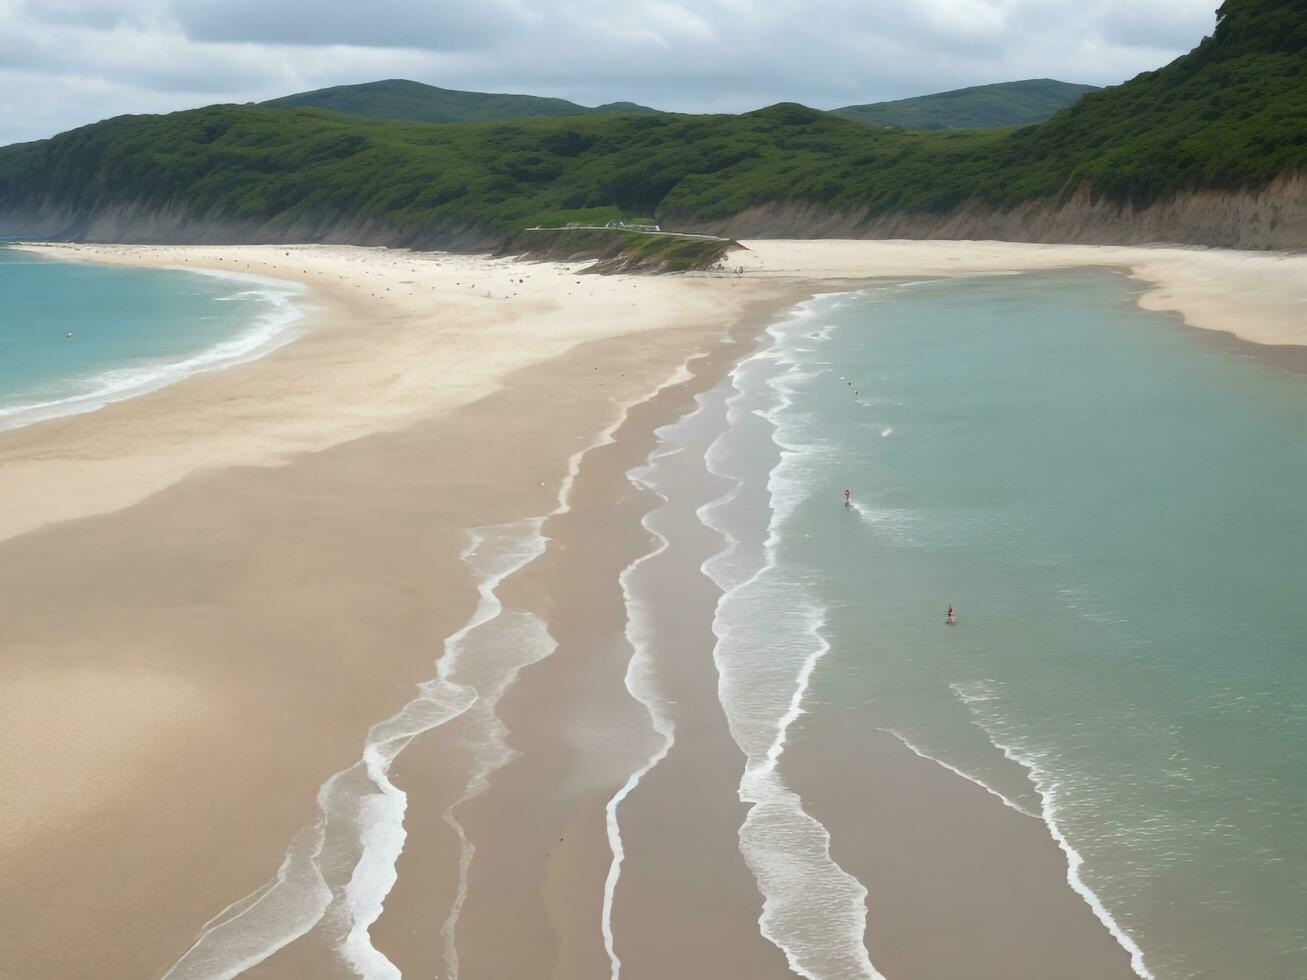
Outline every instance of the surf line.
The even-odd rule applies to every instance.
[[[456,678],[461,656],[450,666],[450,677],[476,691],[477,699],[464,714],[465,718],[475,717],[482,729],[487,748],[480,756],[480,764],[470,775],[462,796],[443,811],[442,818],[455,832],[461,845],[455,897],[441,930],[444,956],[449,977],[457,977],[458,959],[454,941],[456,925],[467,896],[468,876],[475,849],[454,812],[459,805],[483,792],[489,783],[489,776],[514,758],[516,753],[507,744],[507,731],[496,713],[498,702],[523,667],[540,661],[552,654],[557,647],[543,622],[538,616],[521,609],[501,609],[495,621],[503,635],[495,635],[492,640],[500,650],[512,650],[516,656],[486,682],[478,684]],[[531,553],[517,568],[524,567],[544,552],[545,541],[541,532],[542,519],[532,519]],[[477,553],[479,542],[470,551],[469,558]]]
[[[619,808],[646,775],[665,759],[675,742],[675,720],[658,697],[654,681],[655,663],[650,647],[652,631],[646,608],[637,597],[633,582],[640,568],[668,550],[671,540],[653,525],[654,518],[668,505],[669,498],[655,487],[652,478],[658,473],[661,462],[681,456],[686,447],[675,444],[673,433],[699,415],[704,410],[704,394],[696,395],[696,406],[677,421],[658,429],[659,442],[643,463],[628,471],[627,478],[632,485],[655,494],[661,502],[641,517],[641,525],[654,539],[654,548],[629,564],[619,576],[627,614],[625,634],[633,652],[623,680],[633,699],[645,706],[652,730],[663,740],[643,766],[632,772],[623,786],[610,798],[605,807],[607,835],[611,858],[604,889],[601,927],[612,979],[620,977],[621,961],[616,950],[612,919],[616,890],[625,856],[619,821]]]
[[[510,550],[478,582],[479,602],[468,622],[446,639],[435,679],[418,684],[419,694],[394,715],[370,728],[360,761],[330,777],[318,791],[316,822],[299,834],[288,849],[275,879],[253,894],[234,903],[204,926],[193,946],[164,974],[164,980],[226,980],[256,965],[319,925],[334,907],[338,913],[330,918],[346,930],[334,943],[340,956],[368,980],[399,977],[398,969],[371,945],[368,933],[395,878],[395,862],[403,848],[406,794],[387,779],[391,763],[414,738],[458,717],[475,704],[477,693],[447,679],[469,634],[494,620],[503,608],[493,592],[502,580],[534,558],[539,551],[528,539],[525,546]],[[471,542],[461,555],[467,561],[493,528],[470,530]],[[328,868],[349,867],[347,881],[329,872]]]
[[[928,753],[897,729],[880,727],[878,730],[892,736],[906,748],[924,760],[932,762],[975,785],[997,799],[1004,805],[1022,815],[1037,820],[1041,820],[1041,816],[1022,806],[982,781],[951,764]]]
[[[588,446],[572,454],[559,489],[557,506],[546,515],[509,524],[468,529],[470,541],[460,558],[471,563],[491,537],[514,542],[484,573],[478,584],[479,602],[468,622],[445,640],[435,679],[419,684],[419,694],[395,715],[370,728],[360,761],[330,777],[318,790],[316,821],[295,836],[273,880],[228,906],[204,925],[193,945],[163,974],[163,980],[227,980],[257,965],[327,920],[345,932],[332,938],[338,954],[367,980],[392,980],[400,975],[397,968],[371,944],[369,933],[396,878],[395,866],[407,835],[402,823],[408,797],[387,778],[392,762],[415,737],[458,718],[478,703],[480,693],[451,679],[463,645],[471,632],[495,620],[504,611],[494,591],[502,581],[542,554],[547,542],[543,529],[547,518],[566,513],[584,455],[611,442],[633,407],[692,377],[684,363],[649,395],[622,405],[617,418]],[[454,966],[450,979],[457,978],[457,954],[453,944],[461,902],[456,903],[442,930],[446,960]],[[460,894],[466,898],[466,877],[473,851],[460,853]],[[327,867],[352,870],[347,881],[328,881]],[[480,791],[480,781],[474,776],[472,789]]]
[[[706,453],[709,471],[737,485],[715,502],[700,509],[700,520],[727,539],[728,547],[704,563],[703,570],[723,591],[713,621],[720,699],[732,733],[747,759],[739,786],[739,798],[750,807],[739,833],[740,848],[764,897],[759,931],[784,953],[793,972],[813,979],[834,974],[884,980],[871,963],[864,941],[867,889],[831,858],[829,831],[805,811],[801,798],[783,783],[778,767],[792,723],[801,715],[813,670],[830,647],[822,635],[823,610],[808,598],[803,601],[803,621],[778,647],[800,649],[789,682],[775,681],[767,693],[768,678],[748,673],[760,646],[776,646],[775,630],[787,627],[803,584],[786,580],[777,559],[782,529],[796,503],[784,491],[801,488],[794,470],[807,447],[788,441],[784,429],[786,410],[793,403],[791,383],[800,366],[787,352],[787,342],[810,328],[821,302],[811,300],[797,307],[786,321],[769,328],[775,343],[736,366],[729,379],[736,392],[728,400],[728,426]],[[750,454],[725,448],[749,436],[740,426],[753,417],[765,420],[777,455],[761,491],[728,462]],[[760,551],[742,571],[737,565],[744,543],[729,532],[729,508],[751,491],[766,499],[757,501],[770,515]],[[750,600],[787,608],[787,621],[758,626],[746,608]],[[819,922],[810,913],[815,906],[823,909]],[[773,699],[758,709],[765,692]]]
[[[615,893],[625,855],[618,818],[618,809],[647,773],[651,771],[668,755],[674,742],[675,721],[662,707],[654,691],[651,676],[654,666],[649,647],[649,629],[632,590],[631,578],[642,564],[667,551],[669,539],[649,525],[651,512],[643,516],[640,523],[656,540],[655,548],[628,565],[619,576],[627,613],[626,636],[633,651],[623,680],[630,695],[646,709],[651,726],[662,742],[645,764],[631,773],[626,782],[608,801],[605,808],[607,837],[611,858],[604,888],[601,926],[605,949],[610,962],[612,980],[620,976],[621,962],[615,948],[612,918]],[[627,473],[629,481],[637,487],[657,492],[637,476],[638,468]],[[658,493],[665,506],[668,498]]]
[[[459,806],[477,797],[488,787],[490,774],[512,761],[516,754],[507,741],[507,732],[494,709],[503,693],[522,666],[538,661],[542,656],[514,667],[510,676],[494,690],[482,692],[483,702],[477,709],[486,712],[486,732],[497,754],[474,773],[461,797],[446,809],[442,818],[457,834],[460,844],[459,878],[454,901],[441,929],[443,952],[446,968],[446,980],[457,980],[460,968],[456,942],[457,927],[467,896],[470,869],[475,856],[475,845],[469,840],[456,812]],[[571,510],[571,496],[585,456],[592,451],[615,442],[617,433],[626,422],[632,409],[655,399],[667,389],[694,379],[687,362],[679,366],[649,394],[623,404],[617,418],[600,433],[595,441],[569,458],[568,471],[560,487],[557,507],[547,515],[535,519],[541,555],[549,539],[545,531],[547,519],[564,514]],[[611,893],[606,884],[603,923],[606,949],[611,950],[611,929],[608,924],[611,908]],[[548,656],[556,647],[556,641],[548,632],[547,625],[536,619],[549,647]],[[614,848],[615,817],[610,817],[609,832],[610,849]],[[615,873],[610,865],[609,876],[615,884]],[[620,850],[620,835],[615,846]]]
[[[1130,957],[1132,970],[1143,980],[1156,980],[1145,963],[1143,950],[1134,939],[1116,920],[1098,896],[1084,880],[1081,871],[1085,860],[1067,838],[1057,820],[1057,798],[1060,785],[1056,778],[1041,765],[1035,753],[1022,750],[998,738],[975,705],[982,705],[991,698],[968,697],[959,684],[951,685],[955,695],[970,709],[974,720],[995,747],[1008,759],[1025,769],[1041,801],[1041,819],[1067,859],[1067,881],[1072,890],[1084,900],[1098,920]]]
[[[135,364],[106,365],[89,375],[64,379],[68,383],[76,383],[79,388],[57,398],[0,406],[0,432],[55,418],[95,411],[108,405],[165,388],[194,375],[224,370],[256,360],[304,335],[303,321],[308,311],[302,302],[312,293],[298,282],[258,276],[165,266],[166,270],[261,286],[213,298],[216,303],[256,297],[264,306],[242,329],[178,360],[147,358]]]

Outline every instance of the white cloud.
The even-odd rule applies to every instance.
[[[1213,0],[779,0],[427,0],[349,0],[0,0],[0,143],[37,138],[123,112],[159,112],[212,103],[255,101],[316,87],[402,76],[448,87],[561,96],[587,104],[626,99],[680,111],[740,111],[788,99],[824,108],[1012,79],[1044,76],[1108,85],[1168,62],[1211,30]]]
[[[513,0],[440,0],[415,3],[410,0],[376,0],[330,4],[306,0],[172,0],[171,13],[186,36],[192,40],[226,42],[256,42],[301,46],[332,44],[358,47],[417,48],[434,51],[454,51],[483,49],[530,28],[537,12]]]

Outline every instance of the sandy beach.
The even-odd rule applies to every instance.
[[[478,581],[466,557],[470,530],[536,521],[543,553],[496,589],[503,610],[546,629],[553,646],[534,658],[469,661],[459,676],[481,705],[408,741],[389,774],[408,805],[396,879],[368,935],[405,976],[451,975],[451,949],[461,977],[610,977],[614,945],[628,977],[793,975],[780,951],[757,932],[762,896],[734,840],[745,810],[734,790],[742,759],[716,701],[710,618],[719,594],[697,569],[721,544],[693,515],[723,489],[688,452],[665,500],[629,479],[658,443],[654,431],[683,417],[760,339],[767,322],[807,296],[869,279],[1111,266],[1148,284],[1140,304],[1269,349],[1307,346],[1307,256],[1208,250],[931,242],[746,242],[726,273],[655,277],[581,275],[581,266],[337,246],[31,246],[58,259],[242,272],[303,282],[312,290],[305,336],[261,359],[89,412],[0,433],[0,880],[0,959],[16,977],[161,977],[217,914],[273,877],[290,841],[314,820],[318,787],[358,761],[370,727],[403,708],[478,603]],[[838,726],[797,733],[794,788],[829,815],[833,856],[867,884],[871,959],[889,976],[944,977],[1131,976],[1129,957],[1067,884],[1065,860],[1040,823],[886,737],[860,751],[876,763],[844,784]],[[669,549],[643,569],[662,615],[647,642],[676,704],[677,743],[622,804],[624,859],[615,892],[609,803],[663,742],[626,676],[633,654],[620,575],[659,546],[645,519],[654,512]],[[329,917],[246,972],[262,977],[351,976]],[[844,816],[893,793],[896,806],[857,826]],[[1016,867],[996,902],[993,874]],[[457,905],[456,944],[443,934]],[[502,756],[486,770],[487,743]]]

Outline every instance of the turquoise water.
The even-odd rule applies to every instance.
[[[123,268],[49,260],[12,249],[0,247],[0,430],[59,415],[98,408],[105,403],[164,386],[196,372],[220,368],[260,355],[292,338],[301,313],[294,301],[301,293],[293,283],[184,271]]]
[[[1111,271],[1079,271],[903,284],[813,301],[804,316],[778,327],[768,409],[786,460],[772,475],[774,497],[790,509],[777,534],[777,561],[825,611],[820,633],[831,648],[812,671],[809,710],[858,705],[872,720],[1041,816],[1071,849],[1077,886],[1127,947],[1137,947],[1136,970],[1157,977],[1307,977],[1307,665],[1301,591],[1307,579],[1307,377],[1135,306],[1136,285]],[[957,606],[957,628],[942,625],[949,602]],[[839,506],[843,488],[853,489],[854,508]]]

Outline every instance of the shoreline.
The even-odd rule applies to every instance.
[[[799,241],[744,240],[740,243],[758,254],[732,253],[731,264],[744,266],[746,275],[867,278],[866,268],[876,268],[875,277],[940,276],[1095,267],[1119,267],[1146,285],[1139,306],[1150,311],[1175,313],[1190,327],[1230,335],[1243,342],[1273,349],[1307,347],[1307,274],[1307,252],[1253,252],[1192,246],[1128,246],[1039,244],[992,241],[815,239]]]
[[[28,246],[44,254],[131,265],[244,271],[300,282],[322,298],[311,329],[294,342],[229,370],[193,375],[179,383],[80,415],[57,418],[0,433],[0,463],[11,487],[0,513],[0,541],[60,521],[119,510],[173,485],[195,470],[234,466],[269,466],[371,434],[398,431],[425,418],[454,411],[498,389],[512,372],[559,355],[588,340],[658,331],[690,317],[728,324],[751,297],[790,294],[796,287],[786,282],[721,284],[681,277],[577,276],[574,266],[333,246],[168,247]]]
[[[202,923],[268,878],[296,827],[311,821],[314,790],[327,775],[350,764],[369,726],[399,708],[428,669],[440,642],[467,614],[472,589],[458,561],[464,529],[549,512],[550,490],[563,485],[574,440],[592,441],[610,416],[718,338],[748,305],[766,297],[787,304],[792,287],[768,287],[698,304],[699,283],[673,284],[666,307],[639,320],[641,344],[610,322],[591,325],[597,339],[565,334],[556,343],[564,350],[505,377],[466,406],[289,458],[281,466],[219,466],[192,473],[126,508],[54,523],[5,540],[5,616],[20,644],[6,645],[0,668],[11,683],[20,669],[29,681],[7,686],[13,700],[55,705],[63,750],[26,766],[19,752],[0,771],[11,804],[0,824],[0,860],[18,895],[57,897],[76,868],[84,878],[80,899],[63,916],[32,920],[40,901],[7,909],[13,926],[3,958],[40,975],[73,975],[94,954],[108,977],[149,975],[186,950]],[[159,690],[145,701],[156,708],[108,727],[99,719],[145,695],[144,678],[161,675],[201,700],[184,716],[158,714],[178,698]],[[164,400],[146,396],[94,413],[6,434],[26,436],[139,413]],[[42,714],[6,712],[5,744],[42,739]],[[33,820],[49,811],[61,817],[48,828],[63,858],[32,841]],[[67,703],[71,681],[93,665],[102,681],[86,689],[82,703]],[[152,913],[125,930],[102,910],[115,906]],[[229,381],[287,358],[274,356],[220,376]],[[175,880],[175,868],[205,869],[185,882]],[[78,574],[70,579],[63,555],[78,554]],[[65,474],[55,465],[43,473],[50,488]],[[104,774],[92,785],[75,782],[88,769]],[[560,383],[572,393],[566,405],[551,396]],[[121,887],[126,864],[134,868],[131,889]],[[253,792],[261,804],[256,815],[243,803]],[[369,650],[395,651],[378,664]],[[75,755],[84,747],[116,756]],[[154,753],[164,746],[175,756],[166,762]]]
[[[278,298],[264,297],[264,311],[229,335],[179,360],[148,358],[130,365],[140,377],[114,380],[124,369],[122,365],[109,365],[88,376],[62,379],[66,381],[79,380],[98,385],[96,390],[43,402],[8,406],[0,410],[0,431],[8,431],[47,421],[96,411],[106,406],[160,390],[199,374],[232,369],[265,356],[303,336],[302,322],[312,318],[312,294],[301,284],[292,280],[228,272],[204,268],[188,269],[160,266],[159,271],[176,271],[243,284],[274,288],[281,294]],[[18,251],[27,250],[16,243],[8,247]],[[267,323],[276,313],[280,313],[276,323]]]
[[[739,698],[723,697],[734,730],[746,731],[752,773],[745,773],[739,793],[758,803],[744,827],[765,810],[749,840],[754,868],[774,919],[768,937],[784,948],[794,970],[809,975],[904,975],[945,978],[965,974],[981,977],[1131,976],[1130,947],[1098,916],[1097,897],[1068,887],[1067,867],[1048,826],[1014,817],[1019,810],[990,787],[919,751],[905,758],[866,717],[831,717],[811,704],[810,680],[832,648],[821,627],[829,611],[794,583],[769,583],[774,568],[778,513],[774,487],[793,484],[784,459],[797,451],[777,414],[790,398],[784,387],[787,336],[805,336],[811,328],[800,303],[785,322],[769,329],[774,339],[756,366],[743,360],[732,374],[731,412],[739,418],[761,416],[773,427],[767,472],[728,468],[724,474],[741,484],[705,508],[704,523],[731,543],[708,562],[730,572],[709,574],[723,591],[717,610],[715,655],[723,690],[761,643],[759,628],[779,639],[777,652],[794,687],[755,683]],[[786,627],[757,609],[780,601],[775,587],[792,588],[808,622]],[[1011,869],[1027,869],[1002,903],[990,901],[991,883]],[[960,854],[1000,855],[993,864],[939,856],[943,841]],[[952,908],[947,927],[929,942],[921,937],[926,922],[934,926],[944,908]],[[930,835],[937,843],[918,849],[909,867],[896,866],[895,857]],[[756,601],[749,616],[731,615],[752,589]],[[810,907],[822,909],[820,921],[795,928]],[[801,858],[776,843],[802,836]],[[737,440],[741,434],[728,426],[720,438]],[[759,498],[739,512],[747,493]],[[739,448],[725,453],[739,467]],[[743,572],[736,551],[749,555]],[[880,825],[881,833],[867,833],[867,824]],[[1064,960],[1079,964],[1070,973]]]
[[[558,648],[518,668],[496,704],[514,757],[493,774],[493,790],[467,799],[467,748],[479,735],[462,722],[420,734],[390,772],[412,815],[398,879],[371,931],[374,946],[410,971],[442,969],[433,914],[460,860],[458,842],[442,815],[455,812],[478,849],[458,938],[464,960],[517,975],[600,975],[633,942],[649,957],[674,955],[644,923],[668,914],[635,875],[657,871],[674,839],[648,785],[695,786],[682,736],[723,772],[737,754],[710,702],[679,710],[677,743],[619,799],[628,778],[658,753],[649,710],[627,681],[633,648],[623,576],[660,560],[647,519],[660,509],[655,494],[630,484],[662,425],[686,417],[688,393],[708,390],[728,374],[774,313],[818,292],[900,274],[909,260],[948,275],[993,271],[988,253],[895,259],[882,243],[756,243],[764,268],[742,276],[580,277],[568,266],[335,247],[71,248],[140,265],[244,260],[320,289],[325,301],[316,329],[265,357],[86,413],[0,433],[1,503],[1,608],[19,641],[0,656],[14,711],[0,740],[21,749],[54,724],[69,745],[40,760],[11,759],[0,772],[13,809],[0,822],[0,863],[29,896],[60,897],[74,880],[86,892],[60,921],[33,921],[31,903],[3,902],[15,927],[0,960],[31,965],[30,975],[70,975],[93,954],[126,977],[161,968],[185,950],[204,921],[266,880],[296,829],[311,822],[314,791],[329,774],[355,763],[367,729],[403,706],[474,605],[477,584],[461,556],[467,528],[546,517],[545,554],[495,590],[505,607],[530,612],[547,625]],[[310,931],[247,975],[335,974],[323,936]],[[713,851],[724,888],[718,924],[734,930],[753,881],[730,854]],[[778,951],[741,935],[727,952],[770,974]],[[1182,305],[1200,321],[1217,310],[1192,283],[1157,300]],[[614,869],[609,813],[617,811],[624,857],[612,900],[605,885]],[[131,926],[96,909],[111,901],[158,920]],[[507,907],[522,926],[520,947],[504,948],[499,925]],[[720,840],[740,801],[718,798],[711,813]],[[1261,308],[1292,309],[1293,282]],[[703,679],[703,664],[683,663],[677,677]],[[656,637],[663,661],[685,643]],[[706,579],[688,590],[697,604],[712,594]],[[680,565],[661,574],[665,586],[688,576]],[[137,718],[121,718],[120,703],[144,704]],[[39,956],[58,948],[63,974]],[[693,363],[703,374],[665,383]],[[140,879],[120,895],[128,866]],[[685,546],[707,547],[696,531]]]

